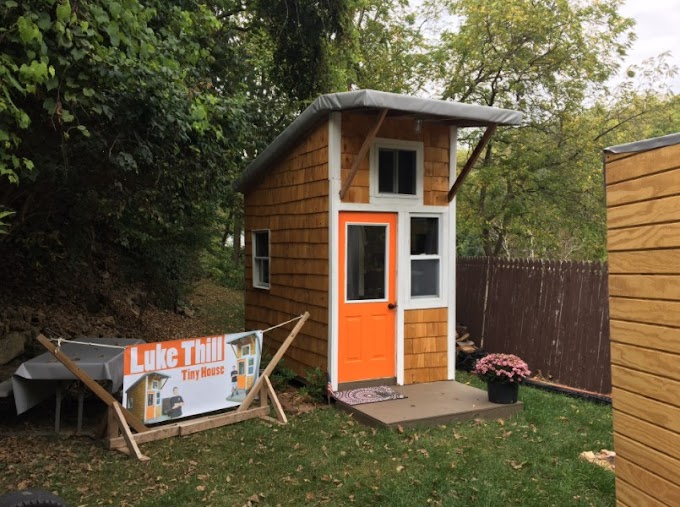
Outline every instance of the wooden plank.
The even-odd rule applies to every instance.
[[[610,318],[650,324],[655,324],[673,326],[679,325],[680,307],[680,302],[672,301],[663,301],[640,299],[632,299],[617,297],[610,297]]]
[[[448,308],[435,308],[433,309],[411,310],[404,310],[404,319],[405,323],[410,324],[441,322],[448,322]]]
[[[671,171],[654,174],[637,179],[609,185],[606,192],[607,203],[607,207],[615,206],[668,196],[680,194],[680,170],[673,170]]]
[[[120,429],[117,420],[116,415],[112,406],[108,406],[106,414],[106,425],[105,438],[109,439],[116,438],[120,436]]]
[[[618,388],[655,400],[680,408],[680,398],[678,394],[680,391],[680,382],[663,377],[657,376],[616,365],[612,365],[612,384]]]
[[[609,230],[607,235],[608,251],[627,250],[634,250],[668,248],[675,248],[680,247],[680,222],[674,222],[655,225],[648,225],[630,228]],[[680,220],[680,211],[679,209],[677,219]]]
[[[147,432],[141,433],[133,434],[133,438],[138,445],[149,442],[177,436],[179,436],[179,430],[178,423],[173,423],[173,424],[152,428],[150,428]],[[118,449],[126,447],[127,444],[122,436],[115,437],[106,439],[105,444],[108,449]]]
[[[617,455],[616,458],[616,475],[628,483],[643,491],[645,491],[658,500],[664,502],[668,505],[680,505],[680,486],[649,472],[643,468],[622,457]]]
[[[198,432],[216,428],[244,421],[249,419],[258,418],[269,413],[269,407],[260,407],[262,406],[241,411],[235,411],[220,415],[213,416],[200,420],[189,421],[178,424],[179,428],[179,435],[184,436]]]
[[[631,179],[658,172],[680,167],[680,145],[674,145],[648,151],[625,155],[616,160],[608,161],[605,172],[607,185],[626,180]]]
[[[425,353],[406,355],[404,358],[404,368],[409,369],[416,369],[425,368],[429,369],[435,367],[447,367],[447,355],[439,352],[434,353]]]
[[[621,296],[638,298],[643,299],[660,299],[680,301],[680,275],[627,275],[613,274],[609,276],[609,294],[612,296]]]
[[[646,491],[655,498],[672,506],[680,506],[680,486],[677,481],[680,476],[680,461],[646,447],[622,435],[615,433],[616,457],[616,474],[626,481]]]
[[[655,375],[680,381],[680,370],[677,366],[680,362],[680,355],[667,353],[638,346],[634,346],[613,342],[611,345],[611,362],[622,367],[635,369]]]
[[[215,428],[262,416],[267,414],[269,410],[268,406],[254,408],[240,413],[233,411],[222,414],[207,416],[182,422],[177,422],[166,425],[153,428],[146,432],[132,435],[136,443],[140,444],[178,436],[186,435],[207,429]],[[106,444],[109,449],[118,449],[126,446],[125,440],[121,437],[109,439]]]
[[[110,407],[120,430],[122,432],[122,436],[125,442],[129,453],[140,461],[150,461],[149,457],[142,454],[130,430],[123,414],[121,405],[117,401]]]
[[[264,381],[262,377],[268,377],[276,367],[283,356],[290,346],[302,327],[309,318],[310,316],[309,312],[305,312],[302,317],[297,323],[291,332],[271,360],[237,410],[237,411],[242,412],[248,409],[254,398],[261,388]]]
[[[615,410],[620,410],[628,414],[674,432],[680,433],[680,408],[646,398],[642,396],[621,389],[617,387],[613,387],[613,405]]]
[[[615,228],[636,226],[648,224],[663,223],[680,220],[680,196],[671,196],[668,197],[630,204],[607,209],[607,226],[610,230]]]
[[[388,109],[383,109],[379,114],[377,119],[373,127],[369,132],[363,143],[363,144],[352,166],[349,174],[343,184],[340,191],[340,199],[343,200],[348,190],[352,184],[352,181],[361,163],[365,158],[369,150],[371,145],[377,134],[388,112]]]
[[[419,323],[406,323],[404,329],[404,334],[405,338],[432,337],[447,336],[448,326],[447,322],[421,322]]]
[[[267,390],[263,389],[260,396],[265,398],[268,397],[272,402],[278,421],[285,425],[288,421],[285,413],[279,401],[275,391],[268,376],[264,378],[264,386]]]
[[[473,152],[453,184],[448,193],[448,202],[451,202],[455,197],[464,181],[489,141],[495,132],[497,127],[496,125],[492,125],[487,128],[479,142],[476,146]]]
[[[680,329],[661,326],[630,322],[613,319],[610,322],[612,341],[637,345],[643,345],[649,348],[665,351],[671,353],[680,354]]]
[[[614,431],[634,441],[656,450],[661,453],[676,459],[680,456],[680,434],[672,432],[631,416],[619,411],[614,411]]]
[[[619,477],[616,477],[616,497],[621,503],[627,507],[668,507],[668,506],[653,498],[643,491],[628,483]]]
[[[680,274],[680,249],[669,249],[667,250],[627,252],[613,252],[609,254],[608,259],[609,274]]]
[[[117,400],[67,356],[53,345],[48,338],[41,334],[35,338],[75,376],[108,406],[111,407]],[[149,430],[139,418],[124,408],[121,408],[127,422],[131,426],[138,432],[143,432]]]

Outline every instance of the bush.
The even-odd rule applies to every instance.
[[[325,398],[327,394],[328,377],[325,371],[318,367],[316,368],[307,370],[304,379],[305,384],[300,391],[304,394],[315,400],[321,400]]]

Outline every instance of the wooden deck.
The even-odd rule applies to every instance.
[[[336,406],[352,415],[358,421],[371,426],[394,428],[443,424],[454,421],[464,421],[479,418],[491,419],[506,418],[522,410],[524,405],[520,402],[511,405],[495,404],[488,401],[486,391],[453,381],[443,381],[390,387],[408,397],[404,399],[350,406],[337,400]]]

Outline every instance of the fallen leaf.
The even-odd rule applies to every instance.
[[[196,488],[197,491],[202,492],[206,489],[206,486],[204,485],[198,485]]]
[[[405,467],[401,465],[400,465],[396,467],[396,471],[399,472],[401,472]]]
[[[519,463],[518,462],[514,460],[510,460],[509,463],[513,469],[518,470],[522,469],[525,464],[527,464],[527,462],[526,461]]]

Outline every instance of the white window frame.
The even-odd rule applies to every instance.
[[[405,245],[403,246],[407,252],[408,272],[406,279],[406,283],[407,309],[419,309],[434,308],[446,305],[447,301],[447,287],[445,283],[448,272],[446,258],[444,254],[445,249],[448,244],[446,217],[444,213],[413,212],[408,214],[407,222],[408,224],[408,230],[404,239]],[[438,255],[411,255],[411,218],[436,218],[438,221]],[[436,296],[413,296],[412,293],[411,281],[412,273],[411,274],[413,260],[435,260],[439,260],[439,284],[438,282],[439,294]]]
[[[381,138],[376,138],[372,144],[370,154],[370,171],[369,193],[371,203],[413,204],[412,205],[422,204],[423,200],[424,151],[424,146],[423,142]],[[381,148],[390,149],[416,151],[416,171],[415,178],[416,194],[381,193],[379,191],[379,151]]]
[[[261,289],[270,289],[272,273],[271,270],[271,229],[259,229],[257,230],[253,230],[251,234],[252,248],[252,281],[253,287]],[[256,235],[259,233],[267,233],[268,253],[268,257],[256,257]],[[259,279],[259,270],[256,269],[257,261],[261,261],[266,260],[269,266],[269,282],[264,282]]]
[[[389,249],[392,231],[389,223],[377,222],[347,222],[345,225],[345,244],[343,247],[345,251],[345,263],[344,270],[345,276],[344,285],[344,303],[351,304],[356,304],[380,302],[385,302],[389,301],[390,287],[389,283],[390,279],[389,274],[391,268],[390,261],[390,253]],[[385,297],[380,299],[366,299],[348,300],[347,287],[349,263],[349,245],[348,241],[349,235],[349,226],[359,226],[384,226],[386,230],[385,233],[385,262],[384,277]]]

